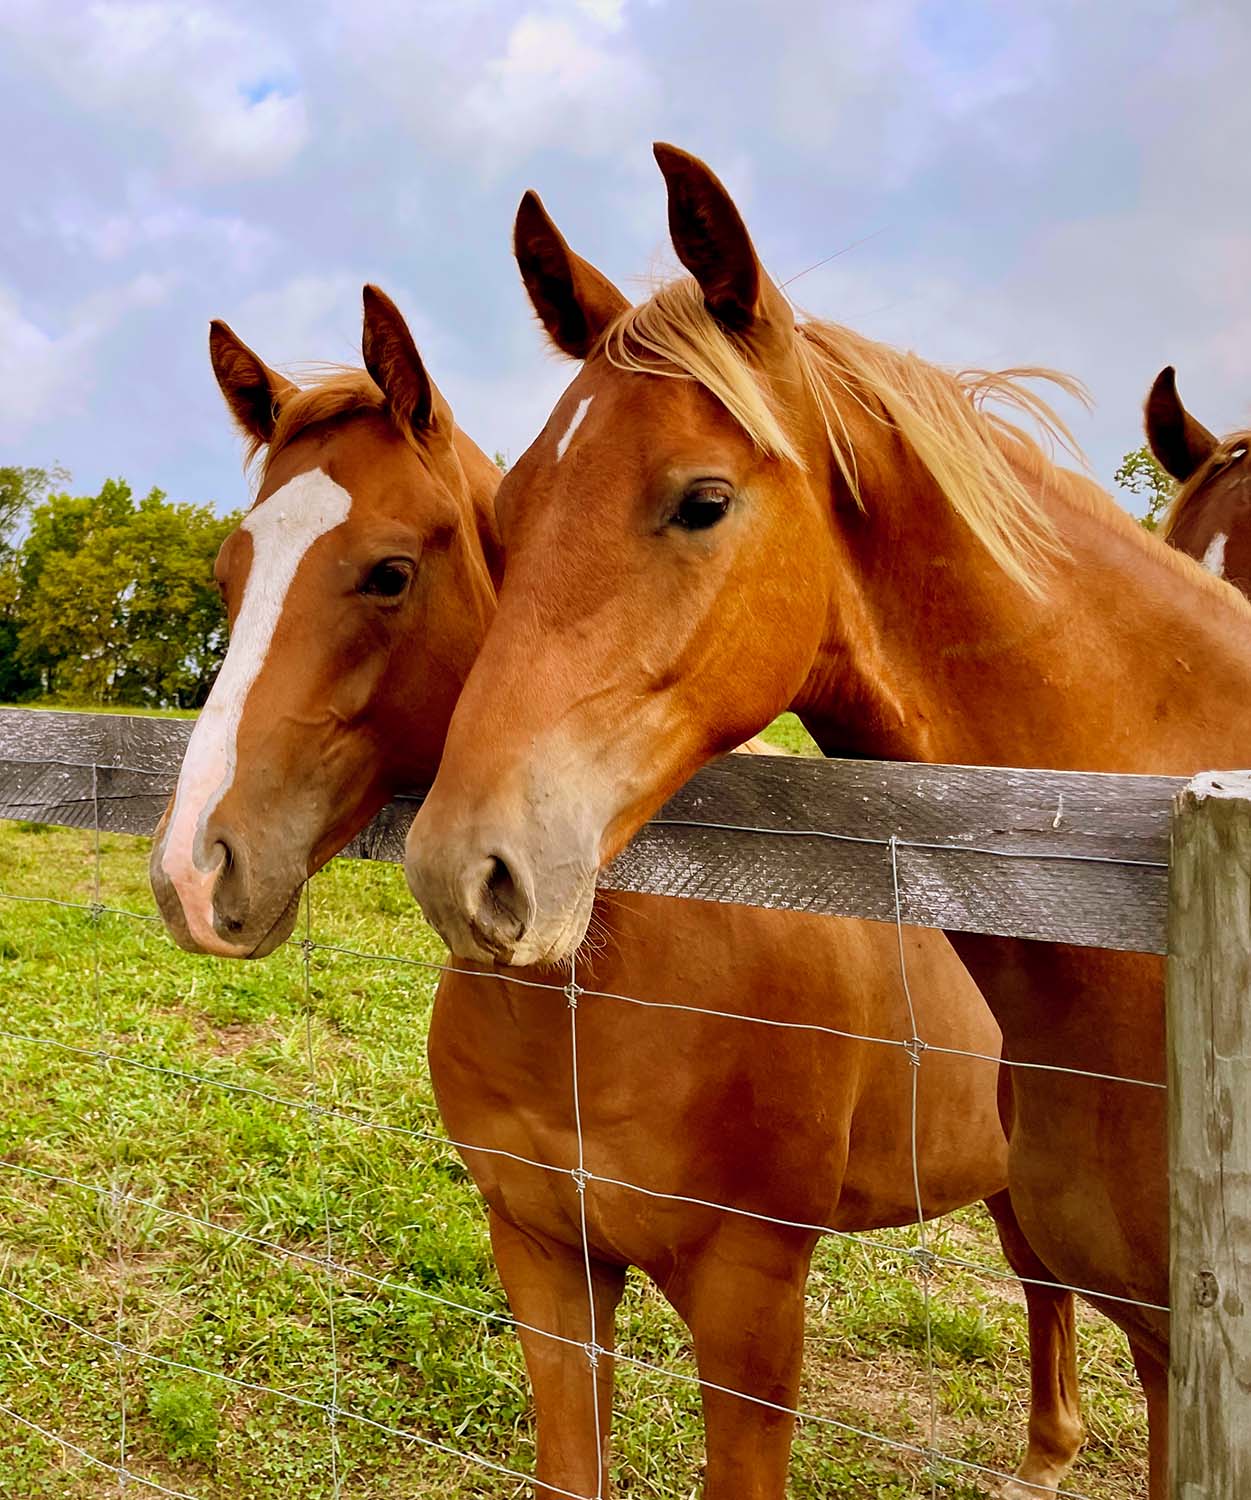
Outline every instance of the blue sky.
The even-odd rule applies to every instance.
[[[508,253],[511,218],[522,189],[535,186],[572,243],[628,289],[672,264],[651,140],[669,139],[706,157],[737,195],[763,257],[779,280],[864,239],[789,289],[805,308],[953,365],[1053,364],[1086,380],[1098,405],[1091,416],[1070,412],[1097,475],[1108,483],[1120,453],[1140,442],[1140,403],[1157,369],[1172,361],[1190,409],[1217,431],[1251,423],[1251,202],[1245,175],[1251,128],[1251,13],[1244,3],[964,3],[699,0],[307,0],[165,0],[5,0],[0,9],[0,189],[0,463],[65,464],[83,490],[111,475],[226,507],[245,500],[238,450],[206,361],[207,321],[221,315],[272,364],[358,359],[360,284],[375,279],[397,299],[462,426],[487,449],[523,450],[571,373],[545,352]]]

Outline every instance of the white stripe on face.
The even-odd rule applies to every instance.
[[[1208,544],[1201,561],[1204,568],[1219,577],[1224,577],[1225,553],[1227,541],[1227,534],[1217,533]]]
[[[247,515],[241,526],[252,536],[252,555],[241,607],[234,623],[224,663],[192,733],[178,779],[173,810],[163,840],[160,864],[177,891],[191,937],[204,949],[229,956],[241,951],[218,936],[213,925],[212,893],[222,861],[209,861],[202,837],[209,818],[231,786],[236,768],[237,732],[249,694],[263,666],[291,584],[301,562],[314,542],[347,519],[352,505],[350,493],[318,469],[295,477]]]
[[[562,460],[574,435],[584,419],[594,397],[588,396],[580,402],[569,425],[562,438],[558,441],[556,451],[557,463]]]

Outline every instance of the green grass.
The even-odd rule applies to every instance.
[[[151,708],[122,705],[85,704],[69,701],[61,702],[54,698],[43,698],[38,700],[19,703],[0,703],[0,708],[14,708],[56,712],[100,713],[144,717],[169,718],[195,718],[199,710],[186,710],[170,708]]]
[[[312,935],[354,953],[313,952],[307,1005],[301,951],[291,944],[258,965],[233,965],[178,953],[154,922],[3,898],[0,906],[0,1164],[0,1286],[50,1310],[45,1313],[0,1293],[0,1403],[102,1457],[116,1459],[124,1388],[128,1462],[134,1470],[204,1500],[310,1500],[330,1494],[330,1435],[324,1413],[181,1367],[194,1367],[317,1402],[330,1400],[332,1360],[325,1274],[313,1261],[326,1247],[316,1134],[309,1112],[311,1047],[320,1102],[408,1130],[438,1128],[423,1053],[435,971],[356,955],[384,954],[437,963],[444,952],[411,903],[398,869],[338,861],[312,883]],[[528,1390],[512,1332],[420,1296],[424,1290],[491,1313],[507,1311],[490,1259],[480,1199],[451,1149],[333,1119],[322,1121],[321,1159],[337,1260],[393,1284],[342,1276],[332,1286],[342,1408],[523,1470],[533,1463]],[[811,1282],[804,1408],[903,1441],[924,1441],[928,1400],[921,1284],[857,1244],[831,1240],[819,1249]],[[1023,1307],[1011,1284],[943,1271],[934,1285],[935,1390],[942,1450],[962,1459],[1010,1468],[1023,1435],[1027,1380]],[[636,1498],[697,1495],[702,1446],[694,1387],[627,1369],[620,1377],[614,1460],[619,1494]],[[1083,1319],[1083,1386],[1090,1437],[1072,1486],[1102,1500],[1138,1490],[1144,1449],[1142,1412],[1121,1337],[1092,1314]],[[518,1495],[517,1483],[346,1419],[337,1424],[344,1495],[356,1500]],[[902,1497],[916,1493],[917,1466],[889,1449],[812,1424],[798,1433],[791,1479],[795,1497]],[[94,860],[89,833],[0,823],[0,893],[90,902]],[[0,1494],[31,1500],[78,1500],[115,1493],[115,1481],[0,1415]],[[623,1346],[643,1359],[691,1372],[687,1335],[648,1283],[632,1276],[620,1323]],[[107,835],[101,841],[101,902],[150,918],[143,843]],[[970,1209],[930,1229],[939,1246],[999,1263],[984,1213]],[[116,1184],[155,1207],[128,1204],[11,1169],[15,1165],[89,1184]],[[281,1254],[165,1214],[162,1208],[209,1220],[283,1247]],[[180,1078],[177,1069],[293,1101],[294,1108]],[[988,1494],[957,1469],[939,1485],[947,1498]],[[104,1066],[95,1058],[102,1022],[110,1049],[151,1067]],[[122,1291],[121,1340],[148,1357],[113,1359]]]
[[[795,714],[787,712],[778,717],[768,728],[763,731],[762,738],[779,748],[793,754],[811,756],[820,755],[820,751]]]

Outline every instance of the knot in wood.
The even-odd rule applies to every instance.
[[[1194,1293],[1196,1305],[1201,1308],[1209,1308],[1216,1305],[1219,1295],[1220,1289],[1218,1280],[1214,1272],[1209,1269],[1203,1269],[1196,1273],[1194,1280]]]

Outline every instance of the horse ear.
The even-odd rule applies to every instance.
[[[214,319],[210,325],[209,347],[211,363],[216,379],[237,424],[255,443],[264,444],[271,439],[281,404],[299,389],[295,384],[271,369],[239,339],[225,322]]]
[[[669,228],[678,257],[703,290],[705,303],[711,315],[732,332],[744,333],[759,323],[777,323],[790,329],[794,319],[786,299],[765,272],[741,217],[727,190],[707,165],[694,156],[671,145],[656,142],[653,153],[667,184]]]
[[[1171,476],[1181,482],[1188,480],[1217,448],[1219,440],[1187,412],[1177,393],[1174,367],[1166,366],[1157,377],[1145,403],[1145,429],[1152,453]]]
[[[585,359],[609,323],[631,305],[619,289],[588,262],[573,253],[549,216],[536,193],[527,190],[519,205],[514,228],[514,251],[530,301],[554,344],[563,352],[577,359]]]
[[[369,284],[363,288],[363,318],[362,353],[365,367],[386,398],[388,407],[401,424],[409,424],[418,435],[440,432],[450,435],[453,424],[451,409],[427,373],[406,322],[391,299],[376,286]]]

